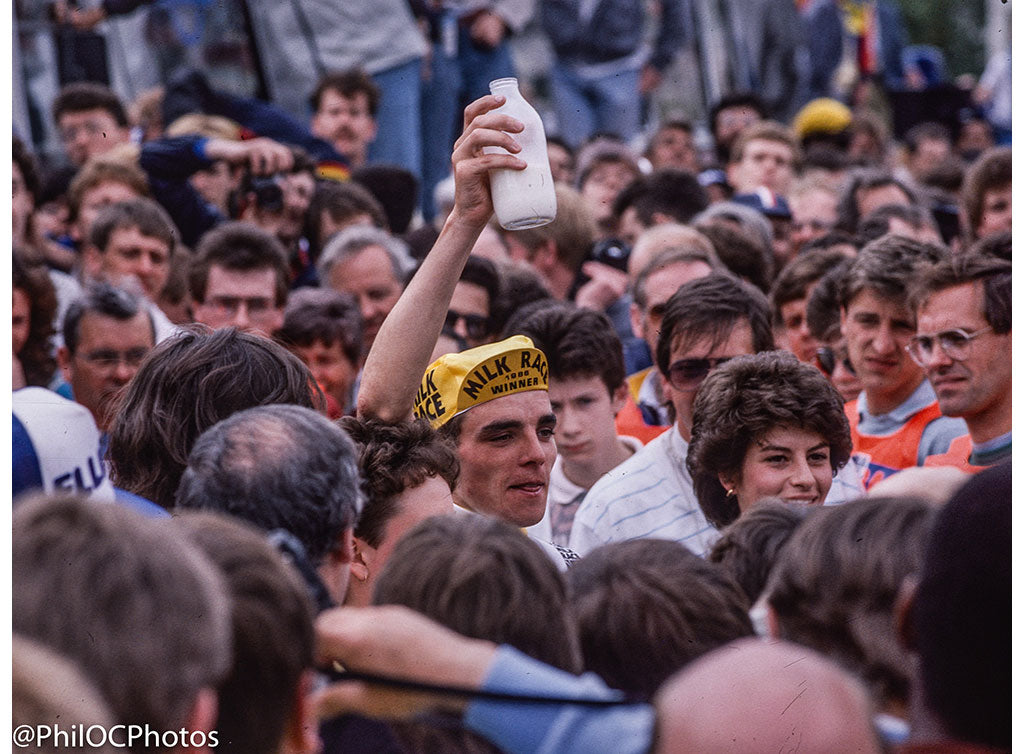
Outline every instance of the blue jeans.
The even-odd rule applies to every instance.
[[[400,66],[377,73],[372,76],[380,91],[380,98],[377,116],[377,135],[369,149],[369,162],[396,165],[411,171],[418,181],[422,181],[421,143],[419,126],[420,122],[421,97],[420,88],[422,60],[416,59]]]
[[[421,193],[421,206],[425,220],[431,220],[436,213],[433,198],[433,188],[450,174],[452,148],[462,129],[462,110],[466,105],[489,92],[489,82],[494,79],[516,75],[507,40],[491,50],[481,50],[474,45],[466,28],[458,26],[457,52],[454,56],[447,54],[442,43],[432,44],[431,78],[422,83],[421,131],[423,146],[423,189]],[[454,24],[458,22],[451,15],[445,22]]]
[[[558,133],[574,149],[578,149],[585,140],[597,131],[617,134],[628,142],[639,131],[641,110],[639,89],[640,71],[636,69],[625,69],[599,78],[589,79],[582,77],[572,68],[556,60],[552,70],[551,79],[554,109],[558,120]]]

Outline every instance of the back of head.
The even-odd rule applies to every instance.
[[[312,409],[293,405],[265,405],[239,411],[204,432],[195,442],[176,494],[177,508],[222,512],[247,521],[262,530],[284,529],[299,539],[311,561],[316,565],[337,548],[344,531],[354,527],[361,504],[355,445],[340,428]]]
[[[415,175],[406,169],[396,165],[363,165],[352,172],[351,179],[366,188],[380,204],[385,214],[388,228],[393,232],[400,235],[408,231],[411,220],[417,206],[419,182]]]
[[[1011,523],[1011,464],[1005,463],[972,477],[938,514],[927,543],[914,603],[913,626],[926,704],[953,738],[974,743],[1009,749],[1011,742],[1011,574],[1012,568]]]
[[[95,726],[110,729],[114,721],[105,701],[93,684],[86,679],[72,661],[36,642],[16,634],[12,638],[12,727],[16,730],[27,725],[37,732],[40,726],[58,726],[66,732],[73,730],[72,726],[80,725],[85,729]],[[76,749],[61,745],[51,739],[47,742],[36,738],[32,749],[39,754],[58,754]],[[101,754],[115,754],[119,749],[112,744],[88,747],[88,751]],[[92,740],[99,741],[98,730]]]
[[[770,751],[849,752],[873,753],[881,751],[872,729],[870,707],[864,691],[854,679],[816,653],[788,643],[750,639],[737,641],[697,660],[666,683],[657,696],[658,727],[653,751],[659,754],[724,751],[740,754],[757,754]]]
[[[741,637],[754,635],[745,598],[737,585],[725,572],[711,565],[679,543],[663,540],[636,540],[600,546],[571,567],[566,574],[572,611],[579,631],[585,670],[596,672],[609,685],[648,700],[669,676],[702,654]]]
[[[267,339],[231,328],[214,331],[189,330],[161,342],[149,355],[120,398],[111,430],[109,450],[113,479],[116,485],[169,509],[194,442],[202,432],[233,413],[254,406],[282,403],[318,408],[322,399],[306,366],[283,347]]]
[[[929,503],[908,498],[872,498],[814,511],[797,530],[783,550],[767,585],[768,604],[775,616],[781,638],[816,649],[859,676],[868,685],[879,709],[898,708],[907,701],[911,666],[909,654],[898,644],[892,612],[904,578],[919,571],[923,562],[925,543],[934,513]]]
[[[563,302],[544,302],[530,305],[531,310],[508,324],[515,330],[506,329],[507,335],[518,334],[528,336],[547,358],[550,377],[558,380],[581,379],[599,376],[611,394],[621,385],[626,377],[621,342],[610,320],[604,314]]]
[[[709,203],[707,192],[692,173],[674,168],[663,168],[636,179],[620,193],[613,205],[613,213],[619,218],[629,207],[633,208],[641,224],[647,228],[656,223],[656,213],[680,223],[689,223],[693,217],[706,208]]]
[[[224,578],[230,598],[233,633],[232,662],[229,673],[218,687],[218,716],[216,726],[220,745],[228,750],[258,754],[274,754],[278,752],[300,694],[300,678],[313,665],[313,609],[301,579],[257,530],[225,516],[201,513],[187,513],[176,517],[174,522],[220,571]]]
[[[770,309],[766,296],[752,285],[727,274],[714,274],[688,282],[680,287],[666,304],[656,350],[656,364],[663,375],[667,375],[673,346],[685,348],[707,337],[716,345],[726,340],[738,324],[747,324],[752,331],[754,351],[759,352],[774,348]]]
[[[811,286],[832,269],[843,262],[845,256],[840,252],[821,249],[812,249],[800,254],[782,269],[773,284],[771,294],[775,325],[782,325],[781,307],[789,302],[802,299],[809,295]]]
[[[175,531],[170,521],[145,518],[124,506],[99,505],[74,497],[52,496],[24,502],[13,513],[13,629],[73,659],[104,696],[117,723],[148,725],[161,732],[183,728],[201,689],[214,687],[227,669],[230,658],[229,604],[222,578],[198,550]]]
[[[772,569],[781,551],[806,515],[806,509],[783,503],[767,501],[757,504],[742,516],[722,530],[721,537],[716,541],[708,555],[708,560],[721,566],[742,587],[750,606],[757,602],[767,583]]]
[[[575,673],[581,670],[579,640],[568,613],[565,586],[552,561],[544,551],[512,525],[487,516],[459,515],[428,518],[404,536],[395,548],[388,563],[378,579],[373,604],[403,604],[464,635],[510,645],[550,665]]]
[[[712,242],[719,258],[728,270],[740,278],[746,280],[765,293],[769,291],[774,270],[774,261],[770,248],[760,243],[757,238],[734,224],[722,219],[711,219],[698,224],[697,229]]]

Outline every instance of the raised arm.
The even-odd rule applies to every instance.
[[[456,187],[455,205],[431,251],[382,325],[366,359],[357,398],[357,414],[361,417],[374,417],[394,423],[411,417],[416,392],[442,328],[456,283],[473,246],[493,212],[488,173],[492,169],[524,169],[527,163],[510,154],[484,154],[483,147],[503,147],[513,153],[521,151],[512,134],[522,130],[523,124],[512,117],[492,112],[504,102],[504,98],[488,95],[469,105],[465,111],[463,133],[455,143],[452,160]]]

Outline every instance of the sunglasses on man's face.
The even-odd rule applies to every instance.
[[[444,324],[445,328],[454,330],[459,320],[464,321],[466,334],[470,338],[477,339],[485,337],[488,333],[488,318],[480,315],[462,313],[452,310],[448,310]]]
[[[668,372],[668,381],[676,389],[682,391],[694,391],[698,389],[711,370],[731,360],[732,357],[717,358],[682,359],[670,364]]]
[[[839,351],[835,350],[830,347],[825,346],[817,349],[815,354],[817,363],[822,372],[829,376],[833,375],[838,365],[842,364],[851,374],[855,374],[855,371],[847,353],[845,351]]]

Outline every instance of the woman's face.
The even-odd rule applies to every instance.
[[[28,340],[30,328],[30,301],[26,292],[18,288],[12,290],[13,295],[12,314],[12,334],[13,354],[18,355]]]
[[[721,474],[720,481],[727,490],[734,489],[741,513],[764,497],[775,497],[796,505],[815,505],[823,502],[831,486],[833,477],[828,441],[816,432],[790,427],[779,427],[770,431],[759,441],[752,442],[746,452],[738,477],[733,480]]]

